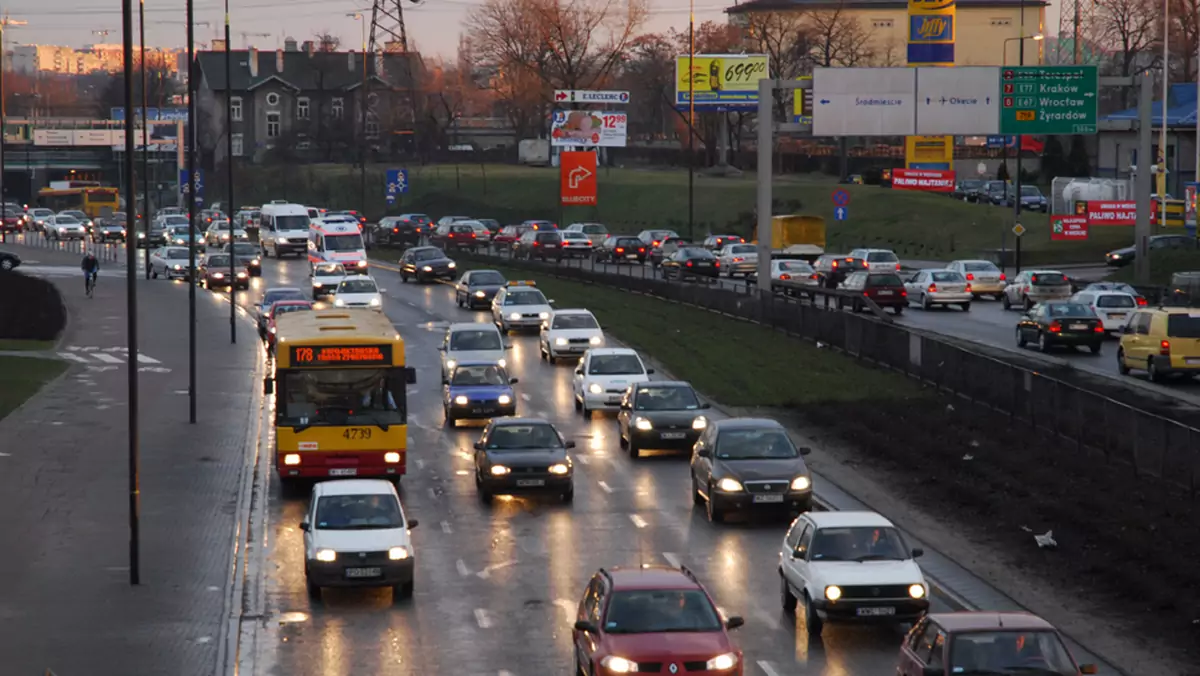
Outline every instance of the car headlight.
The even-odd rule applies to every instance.
[[[324,562],[332,562],[336,560],[337,556],[335,551],[330,549],[321,549],[316,552],[316,560]]]
[[[404,560],[409,558],[410,553],[407,547],[393,547],[389,549],[388,556],[389,560]]]
[[[357,262],[357,267],[362,268],[368,267],[367,266],[367,261],[363,260]]]
[[[213,274],[214,279],[222,279],[224,278],[224,274],[220,272],[218,272]]]
[[[594,394],[603,394],[603,387],[597,383],[593,383],[588,386],[589,393]]]
[[[124,229],[121,229],[121,235],[124,236],[126,235],[126,229],[122,228]]]
[[[547,312],[543,312],[539,313],[539,319],[540,319],[544,320],[549,318],[549,313]]]
[[[511,470],[507,466],[499,465],[493,465],[491,468],[490,473],[495,476],[500,476],[508,474]]]
[[[316,288],[320,288],[322,287],[322,283],[314,281],[313,283],[313,287]]]
[[[825,596],[827,600],[836,601],[842,597],[842,590],[837,585],[830,585],[825,588]]]
[[[699,416],[694,419],[692,425],[692,429],[699,430],[705,429],[707,426],[707,419],[703,416]]]
[[[484,291],[476,291],[473,295],[477,298],[484,298],[486,295]]]
[[[722,671],[732,669],[738,663],[738,656],[734,653],[727,653],[717,656],[707,661],[706,665],[706,669],[712,671]]]
[[[566,464],[560,463],[549,466],[549,473],[559,475],[564,475],[569,472],[569,468]]]
[[[338,307],[344,307],[345,305],[345,301],[341,299],[335,299],[334,304]]]
[[[138,233],[138,238],[140,239],[144,239],[145,237],[145,233]]]
[[[727,477],[720,479],[717,483],[717,488],[722,491],[727,492],[738,492],[744,489],[742,485],[739,481]]]
[[[568,344],[568,339],[564,338],[556,338],[554,342],[556,346],[564,346]]]
[[[497,360],[497,365],[501,367],[502,368],[506,368],[507,364],[506,359],[502,358],[501,358]]]
[[[251,260],[251,265],[257,266],[261,264],[261,262],[259,258],[255,258]]]
[[[603,340],[601,336],[594,336],[589,339],[589,345],[593,346],[597,346],[602,344]]]
[[[428,272],[432,272],[433,268],[427,265],[422,268],[423,271]]]
[[[381,305],[381,302],[379,298],[372,298],[368,304],[372,307],[377,307]]]
[[[517,321],[521,319],[521,314],[519,313],[515,313],[515,312],[510,314],[509,319],[513,321]]]
[[[651,430],[653,427],[652,422],[645,418],[639,417],[634,420],[635,429],[642,430]]]
[[[276,239],[277,243],[282,244],[287,244],[288,242],[286,237],[277,237]]]
[[[247,275],[246,274],[245,272],[238,272],[236,276],[240,279],[245,279]]]
[[[456,264],[455,262],[451,262],[448,264],[448,268],[452,269],[456,268]]]
[[[512,396],[505,394],[503,394],[498,397],[498,403],[501,405],[508,405],[512,403]]]
[[[459,406],[463,406],[467,405],[469,400],[468,397],[461,395],[454,397],[454,404]]]
[[[925,595],[925,590],[924,585],[920,584],[914,584],[909,587],[908,591],[910,596],[915,599],[922,599]]]
[[[797,476],[791,483],[790,490],[797,491],[804,491],[810,489],[811,485],[811,481],[809,477],[805,476]]]
[[[622,657],[612,655],[604,657],[601,661],[601,666],[611,672],[616,673],[635,673],[638,669],[637,663]]]
[[[182,266],[177,264],[173,266],[174,271],[175,270],[181,270],[182,268]]]
[[[457,363],[455,359],[447,359],[445,365],[447,371],[452,370],[456,367]]]

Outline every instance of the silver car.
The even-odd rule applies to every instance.
[[[1054,270],[1027,270],[1022,272],[1006,286],[1002,296],[1002,305],[1006,311],[1015,306],[1027,311],[1036,304],[1056,300],[1068,300],[1072,294],[1070,281],[1064,273]]]
[[[973,288],[963,275],[955,271],[940,269],[930,269],[919,271],[907,279],[905,283],[909,303],[917,303],[925,310],[930,310],[936,305],[959,305],[963,311],[969,311],[970,303],[973,298]]]
[[[87,234],[87,230],[83,222],[72,216],[67,216],[59,214],[48,219],[45,228],[46,238],[54,240],[83,240]]]
[[[949,263],[946,269],[957,272],[962,275],[971,285],[973,295],[978,298],[984,295],[991,295],[996,298],[1000,297],[1007,285],[1007,278],[1001,269],[991,262],[983,260],[960,260]]]
[[[174,279],[187,279],[189,275],[189,250],[185,247],[168,246],[159,248],[153,251],[150,256],[150,274],[152,278],[164,277],[169,280]]]
[[[721,271],[729,276],[750,274],[756,272],[758,261],[758,250],[756,244],[733,243],[725,246],[717,255],[719,259]]]

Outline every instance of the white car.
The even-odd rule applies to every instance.
[[[858,258],[864,261],[869,271],[874,272],[895,272],[901,269],[900,261],[893,251],[885,249],[862,248],[853,250],[847,255],[852,258]]]
[[[647,369],[636,351],[628,348],[592,348],[585,353],[574,372],[573,389],[576,410],[581,412],[585,418],[590,418],[593,410],[618,410],[625,391],[633,384],[649,381],[655,369]]]
[[[226,220],[221,221],[215,221],[210,225],[205,234],[205,246],[218,247],[230,241],[230,223]],[[239,228],[232,229],[234,241],[244,242],[249,240],[245,231]]]
[[[1100,320],[1105,332],[1116,333],[1122,331],[1138,308],[1136,297],[1126,292],[1105,290],[1091,291],[1086,289],[1073,295],[1070,301],[1088,306]]]
[[[564,231],[560,233],[562,238],[562,248],[564,255],[569,257],[573,256],[586,257],[590,256],[594,247],[594,243],[590,236],[585,233],[576,231]]]
[[[899,624],[919,621],[929,609],[929,587],[915,559],[924,553],[919,549],[909,550],[903,537],[893,524],[877,513],[860,511],[808,512],[794,519],[782,544],[779,556],[779,572],[781,579],[781,603],[785,612],[794,612],[798,605],[802,606],[809,636],[820,636],[825,622],[878,622]]]
[[[717,255],[720,263],[721,271],[726,273],[731,277],[739,274],[744,275],[757,272],[758,256],[757,244],[734,243],[726,245]]]
[[[549,318],[554,300],[548,300],[541,291],[534,287],[534,283],[530,281],[509,281],[506,286],[498,290],[491,303],[491,309],[494,323],[503,332],[518,329],[530,329],[539,328],[544,321]]]
[[[603,332],[596,319],[590,311],[583,309],[566,309],[554,311],[549,318],[543,322],[539,337],[540,354],[552,364],[559,358],[581,355],[589,349],[605,345]]]
[[[447,330],[442,344],[438,349],[442,354],[442,382],[446,382],[449,374],[460,362],[494,362],[503,368],[507,367],[507,350],[511,347],[505,343],[500,332],[494,325],[486,323],[454,323]]]
[[[309,596],[315,599],[320,597],[322,587],[393,587],[395,601],[412,597],[414,584],[415,554],[409,530],[419,525],[417,519],[407,519],[394,485],[383,479],[349,479],[319,482],[313,487],[309,505],[300,526],[303,533],[306,584]]]
[[[312,296],[314,300],[334,294],[341,282],[348,276],[342,264],[335,262],[323,262],[314,266],[312,277]]]
[[[168,279],[187,279],[189,275],[189,250],[185,247],[168,246],[154,250],[150,255],[150,274],[152,278],[164,277]]]
[[[341,308],[366,308],[382,312],[382,294],[385,290],[378,287],[374,279],[370,277],[356,275],[342,280],[333,292],[334,306]]]
[[[27,214],[32,224],[34,230],[40,231],[44,231],[48,219],[52,218],[55,214],[52,210],[45,208],[33,208],[28,210]]]
[[[957,305],[964,311],[969,311],[971,302],[973,298],[972,285],[958,272],[946,269],[929,269],[916,272],[905,281],[908,302],[919,304],[923,310],[929,311],[936,305],[948,306]]]
[[[82,240],[87,236],[87,231],[83,222],[72,216],[62,214],[48,218],[45,227],[45,235],[47,239],[57,240],[76,239]]]

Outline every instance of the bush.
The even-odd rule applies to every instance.
[[[61,296],[55,286],[45,280],[13,272],[0,271],[0,339],[23,340],[55,340],[66,326],[66,311]]]

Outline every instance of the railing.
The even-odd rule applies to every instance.
[[[827,305],[776,293],[759,293],[753,285],[737,287],[676,283],[657,278],[648,270],[638,274],[616,274],[591,267],[513,259],[506,255],[480,252],[453,255],[548,274],[567,280],[600,285],[661,298],[769,326],[800,338],[823,343],[856,358],[898,371],[931,386],[1009,415],[1011,419],[1059,437],[1065,442],[1064,450],[1096,453],[1108,463],[1130,467],[1135,478],[1157,481],[1189,492],[1194,500],[1200,471],[1200,430],[1040,372],[868,315],[835,311]],[[846,292],[811,289],[816,296],[835,297]]]
[[[7,243],[15,243],[24,245],[29,247],[52,250],[75,254],[81,257],[85,251],[92,251],[100,261],[118,262],[125,260],[125,245],[124,241],[110,242],[94,242],[87,236],[83,239],[57,239],[47,238],[43,232],[28,231],[21,233],[7,232],[1,240],[0,244]]]

